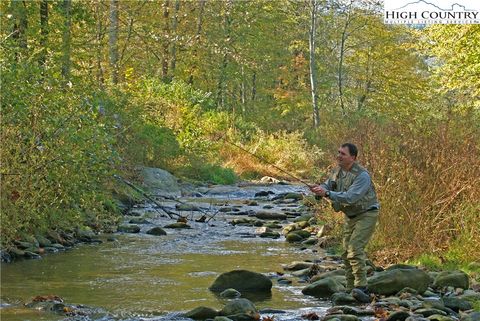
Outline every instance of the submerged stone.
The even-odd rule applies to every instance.
[[[196,320],[202,320],[214,318],[218,316],[219,312],[213,309],[208,307],[201,306],[196,308],[195,308],[184,314],[185,317],[190,318]]]
[[[235,319],[230,316],[234,316],[240,314],[244,314],[253,316],[259,313],[253,303],[249,300],[244,298],[239,299],[236,299],[231,301],[226,304],[224,308],[220,311],[220,314],[228,317],[233,319]]]
[[[141,229],[140,228],[138,225],[122,225],[118,226],[118,232],[131,233],[139,233]]]
[[[154,227],[146,232],[146,234],[152,235],[159,236],[167,235],[166,231],[160,227]]]

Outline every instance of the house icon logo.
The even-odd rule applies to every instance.
[[[384,22],[387,24],[474,24],[480,24],[480,1],[476,0],[384,0]]]

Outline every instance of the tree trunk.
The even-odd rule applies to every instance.
[[[71,55],[71,0],[63,0],[63,7],[64,21],[62,43],[63,54],[62,61],[62,76],[65,84],[70,83]]]
[[[168,81],[168,66],[169,46],[170,42],[169,38],[170,34],[169,19],[169,8],[170,4],[169,0],[166,0],[163,5],[164,9],[163,13],[164,23],[164,36],[162,64],[162,77],[164,81]]]
[[[44,75],[46,70],[46,59],[48,48],[47,50],[48,32],[49,34],[48,25],[48,0],[43,0],[40,4],[40,25],[41,29],[40,36],[40,43],[41,51],[39,55],[39,65],[42,71],[42,75]]]
[[[342,32],[341,39],[339,56],[338,71],[337,79],[338,89],[340,104],[341,109],[344,116],[346,115],[343,90],[343,66],[345,51],[347,36],[348,38],[347,32],[350,22],[350,8],[348,8],[347,16],[346,17],[344,26]]]
[[[240,92],[242,108],[242,115],[245,115],[246,113],[246,97],[245,75],[244,68],[242,65],[241,70],[241,81]]]
[[[254,102],[256,98],[256,91],[257,93],[256,85],[256,81],[257,75],[256,77],[256,73],[254,70],[252,77],[252,85],[251,98],[252,102]]]
[[[96,66],[97,64],[96,76],[97,82],[102,89],[105,82],[104,74],[104,70],[102,64],[102,55],[104,31],[103,20],[103,13],[102,6],[101,2],[97,2],[95,10],[96,14],[97,23],[96,34]]]
[[[217,91],[216,100],[217,107],[221,106],[223,107],[225,102],[224,95],[224,90],[226,79],[226,71],[228,64],[228,51],[226,51],[230,48],[231,42],[231,26],[232,20],[230,12],[232,5],[232,0],[228,0],[225,4],[224,26],[225,40],[223,51],[223,55],[222,62],[220,69],[217,87]]]
[[[313,124],[315,128],[319,127],[320,121],[319,111],[317,97],[317,90],[316,86],[317,82],[316,76],[315,55],[316,43],[315,45],[316,26],[317,4],[317,0],[311,0],[311,6],[312,4],[311,12],[311,16],[309,36],[309,48],[310,64],[310,77],[311,91],[313,111]]]
[[[27,37],[26,32],[28,27],[28,23],[26,5],[25,1],[12,1],[12,6],[14,18],[13,36],[19,49],[15,53],[15,61],[19,61],[22,57],[26,55],[27,49]]]
[[[172,44],[171,53],[171,58],[170,71],[171,77],[169,78],[174,78],[176,65],[176,44],[179,38],[177,32],[178,18],[178,14],[180,7],[180,0],[176,0],[173,18],[172,31],[173,36],[174,36]]]
[[[199,7],[199,13],[197,23],[197,28],[195,36],[195,44],[192,46],[194,47],[192,55],[193,64],[191,70],[188,82],[189,84],[193,84],[193,74],[196,72],[197,68],[197,58],[198,54],[197,47],[199,43],[201,34],[203,18],[204,11],[206,0],[200,0],[198,1]]]
[[[119,4],[118,0],[110,0],[110,15],[109,38],[109,53],[111,73],[111,81],[114,85],[118,84],[118,56],[119,58],[118,51],[118,16]]]

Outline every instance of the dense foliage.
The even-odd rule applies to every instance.
[[[294,174],[313,181],[319,180],[333,162],[334,153],[340,143],[350,140],[361,147],[361,162],[371,170],[381,199],[382,217],[372,248],[378,261],[404,260],[428,253],[453,261],[467,261],[480,255],[479,189],[480,151],[479,55],[480,29],[477,25],[444,25],[417,29],[383,24],[376,8],[368,1],[327,1],[313,7],[310,1],[130,1],[5,1],[1,2],[1,51],[2,111],[1,244],[6,247],[23,233],[42,233],[49,229],[110,228],[115,215],[110,194],[118,189],[112,177],[114,173],[134,178],[137,165],[165,168],[183,178],[229,184],[241,178],[257,178],[265,174],[287,178],[285,174],[234,146],[231,142]],[[320,122],[314,126],[311,81]],[[309,31],[315,30],[316,48],[309,41]],[[332,216],[330,209],[322,209],[319,215]]]

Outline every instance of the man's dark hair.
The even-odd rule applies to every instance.
[[[357,157],[358,153],[358,149],[355,144],[349,143],[345,143],[340,147],[347,147],[351,156]]]

